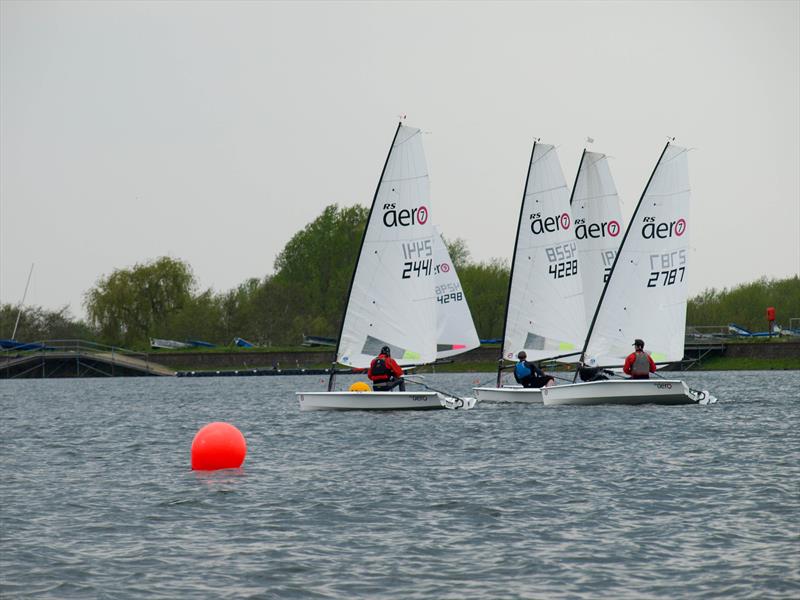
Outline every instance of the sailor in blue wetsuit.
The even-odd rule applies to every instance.
[[[514,371],[514,375],[517,382],[526,388],[539,388],[552,386],[555,382],[553,377],[547,375],[536,365],[527,361],[527,355],[525,351],[519,351],[518,356],[519,361],[515,366]]]

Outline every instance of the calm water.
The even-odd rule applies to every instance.
[[[800,372],[687,373],[688,382],[712,388],[721,403],[706,407],[546,407],[479,404],[473,411],[369,413],[300,413],[293,391],[323,388],[320,377],[0,381],[0,596],[7,598],[169,598],[188,597],[257,598],[796,598],[800,593],[800,433]],[[200,473],[189,470],[189,449],[197,429],[216,419],[236,424],[248,441],[248,456],[242,470]],[[434,375],[429,384],[467,394],[475,375]]]

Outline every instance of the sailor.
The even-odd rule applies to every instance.
[[[373,387],[374,391],[390,391],[399,386],[399,391],[405,391],[405,386],[402,369],[391,356],[391,352],[389,346],[384,346],[381,350],[379,355],[371,362],[368,372],[368,378],[373,381]]]
[[[553,377],[545,374],[536,364],[526,361],[527,355],[524,350],[519,352],[517,356],[519,360],[514,369],[514,376],[517,382],[526,388],[535,388],[548,387],[554,385],[555,381]]]
[[[587,363],[581,363],[578,373],[581,380],[585,382],[600,381],[608,380],[608,375],[613,375],[613,372],[602,369],[598,366],[595,358],[591,358]]]
[[[634,344],[635,350],[626,359],[623,368],[624,373],[630,375],[632,379],[649,379],[649,374],[656,372],[656,366],[652,358],[644,350],[644,341],[640,339],[635,339]]]

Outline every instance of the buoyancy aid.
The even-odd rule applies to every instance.
[[[631,373],[632,377],[649,377],[650,369],[650,362],[649,358],[645,352],[636,352],[636,356],[631,367]]]
[[[392,376],[393,372],[386,364],[385,358],[382,354],[372,360],[371,367],[372,381],[386,381]]]
[[[527,363],[527,361],[519,361],[515,366],[515,380],[519,381],[524,378],[530,376],[533,372]]]

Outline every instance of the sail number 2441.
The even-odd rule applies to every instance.
[[[403,279],[408,279],[413,276],[418,277],[429,276],[433,271],[433,256],[432,240],[428,239],[418,241],[402,242],[403,259],[404,257],[402,276]]]

